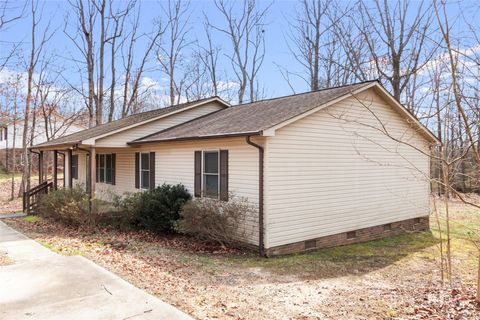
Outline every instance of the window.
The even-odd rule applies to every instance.
[[[140,188],[143,189],[149,189],[150,187],[150,171],[151,173],[150,166],[150,153],[141,153],[140,156]]]
[[[203,163],[202,170],[203,184],[203,195],[207,197],[218,198],[219,194],[219,176],[219,151],[205,151],[203,154]]]
[[[96,163],[96,172],[97,182],[110,184],[114,184],[115,169],[115,159],[114,154],[97,154]]]
[[[72,178],[77,179],[78,179],[78,155],[72,155],[71,162],[72,160],[71,167],[71,174]]]

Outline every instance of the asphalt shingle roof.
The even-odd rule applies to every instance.
[[[152,110],[128,116],[122,119],[103,124],[84,130],[73,133],[53,140],[36,145],[36,147],[42,147],[59,145],[80,143],[81,141],[97,137],[129,126],[173,112],[186,108],[195,104],[198,104],[211,99],[214,97],[211,97],[195,101],[184,103],[173,106],[162,108]]]
[[[309,111],[321,105],[341,97],[353,91],[369,85],[374,81],[360,83],[289,96],[277,98],[239,105],[230,107],[161,131],[157,133],[132,141],[131,144],[158,141],[180,140],[221,136],[228,136],[254,134],[258,134],[262,131]]]

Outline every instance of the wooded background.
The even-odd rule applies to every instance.
[[[270,24],[276,3],[264,1],[210,1],[208,12],[195,12],[195,3],[179,0],[149,2],[149,8],[156,7],[154,20],[144,19],[145,10],[141,1],[85,0],[72,0],[62,3],[60,15],[65,19],[51,19],[44,11],[46,2],[33,0],[24,2],[3,0],[0,5],[0,115],[16,121],[25,118],[23,135],[24,165],[30,168],[32,160],[27,148],[31,143],[33,122],[42,121],[48,126],[49,113],[56,112],[91,127],[146,110],[217,95],[233,103],[245,103],[271,97],[269,83],[262,74],[266,64],[275,64],[276,76],[282,78],[291,90],[284,95],[374,79],[379,79],[392,95],[433,132],[444,145],[435,149],[432,164],[432,178],[440,180],[435,192],[447,188],[453,192],[479,192],[479,119],[480,31],[475,19],[480,8],[478,2],[412,1],[370,1],[346,2],[323,0],[290,1],[292,10],[283,13],[284,27],[282,39],[268,37],[272,32]],[[290,58],[289,63],[265,60],[272,42],[280,42]],[[52,49],[60,37],[70,44],[68,53]],[[11,35],[16,24],[28,25],[28,35]],[[162,78],[167,85],[161,87],[151,77],[152,73]],[[28,170],[24,170],[24,189],[28,187]],[[53,131],[46,139],[56,138]]]

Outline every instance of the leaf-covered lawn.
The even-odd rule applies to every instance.
[[[14,176],[14,185],[13,200],[12,197],[12,174],[4,172],[0,170],[0,215],[4,214],[8,214],[22,211],[22,197],[18,197],[20,184],[21,185],[22,173],[16,173]],[[33,173],[31,181],[33,187],[38,181],[38,177],[36,173]],[[63,174],[59,172],[58,178],[60,185],[60,187],[63,180]],[[51,181],[51,177],[48,175],[49,181]]]
[[[14,180],[15,184],[14,189],[14,199],[10,201],[11,197],[11,180],[12,176],[0,170],[0,214],[10,213],[20,211],[22,210],[22,199],[17,197],[18,193],[18,189],[20,184],[21,178],[20,174],[15,175],[15,179]]]
[[[127,280],[199,319],[340,319],[473,319],[480,318],[480,314],[474,302],[474,288],[477,264],[475,247],[465,236],[471,228],[480,225],[480,213],[454,201],[452,214],[456,223],[452,223],[455,273],[454,289],[441,283],[439,265],[439,235],[435,221],[431,221],[433,232],[413,233],[371,242],[321,250],[308,253],[263,259],[252,252],[248,253],[205,244],[200,244],[184,236],[156,236],[145,232],[102,229],[92,231],[68,228],[36,218],[9,220],[9,224],[24,232],[52,250],[64,255],[83,255],[121,276]]]

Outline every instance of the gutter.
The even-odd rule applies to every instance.
[[[242,132],[226,134],[209,135],[201,136],[192,136],[176,138],[175,137],[171,138],[162,139],[156,140],[152,140],[140,141],[146,137],[144,137],[125,143],[128,145],[136,145],[152,143],[163,143],[177,141],[182,141],[201,140],[210,139],[229,138],[249,136],[256,135],[260,135],[262,131],[254,131],[252,132]],[[172,127],[165,129],[165,131],[174,128]],[[151,134],[153,135],[159,134],[157,133]],[[186,123],[181,123],[182,125]]]
[[[261,146],[251,141],[251,136],[246,136],[246,143],[258,149],[259,153],[259,255],[262,257],[266,257],[264,245],[264,148]]]

